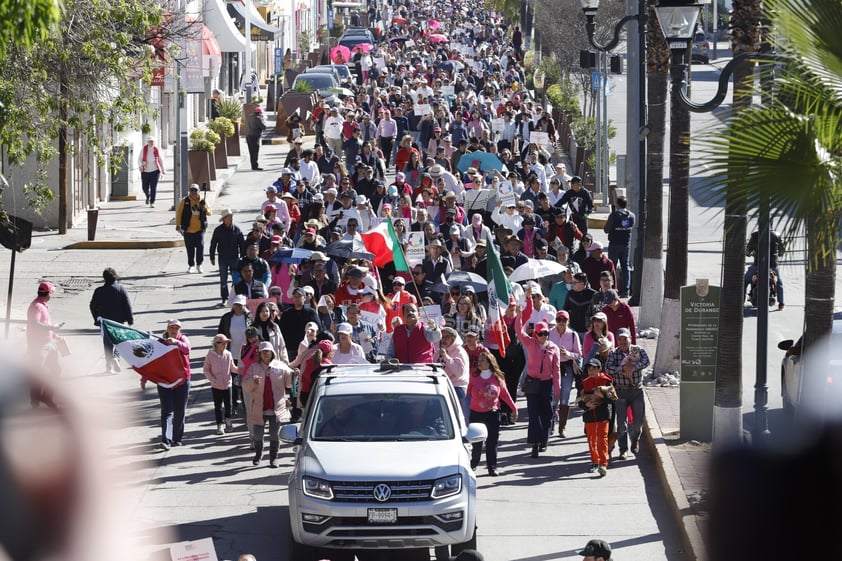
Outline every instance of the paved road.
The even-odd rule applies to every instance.
[[[127,559],[168,559],[167,544],[212,536],[220,559],[234,559],[242,552],[253,552],[259,560],[286,559],[287,521],[286,479],[291,466],[291,450],[285,449],[279,470],[252,466],[242,422],[231,435],[215,436],[209,386],[201,375],[201,364],[221,313],[214,270],[188,276],[182,248],[62,250],[70,242],[83,239],[84,233],[73,229],[69,235],[39,234],[32,248],[17,258],[11,333],[8,351],[21,346],[24,311],[38,279],[46,276],[61,287],[50,306],[56,321],[67,321],[67,336],[74,351],[57,383],[70,402],[79,404],[77,418],[84,419],[83,440],[94,449],[93,488],[110,500],[111,509],[97,508],[116,528],[93,523],[97,552],[93,559],[112,550],[103,541],[109,535],[114,552]],[[578,558],[575,551],[594,536],[614,543],[618,557],[630,561],[686,561],[685,552],[648,449],[641,452],[641,458],[613,466],[602,481],[584,472],[590,462],[579,416],[569,422],[569,439],[554,438],[546,454],[538,460],[529,458],[524,422],[505,430],[501,444],[501,477],[492,479],[479,469],[478,544],[488,561],[535,560]],[[194,373],[185,446],[166,452],[158,451],[158,401],[153,389],[141,393],[135,372],[105,375],[100,343],[86,307],[103,266],[115,266],[129,289],[136,314],[135,326],[161,332],[167,318],[178,317],[193,345],[191,357]],[[129,237],[135,240],[177,239],[165,209],[149,210],[139,202],[110,203],[101,213],[98,237],[103,240]],[[273,173],[248,171],[235,174],[213,203],[214,212],[231,207],[241,227],[252,220]],[[265,147],[261,163],[268,169],[279,169],[286,147]]]

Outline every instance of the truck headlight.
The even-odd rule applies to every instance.
[[[307,496],[327,500],[332,500],[334,496],[331,486],[328,481],[308,476],[304,476],[302,479],[303,485],[302,487],[303,493]]]
[[[458,494],[461,492],[462,480],[460,473],[435,480],[431,494],[431,498],[438,499]]]

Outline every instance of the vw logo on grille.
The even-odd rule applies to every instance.
[[[384,502],[389,500],[392,492],[390,487],[386,484],[381,483],[375,486],[373,490],[373,496],[376,500],[380,502]]]

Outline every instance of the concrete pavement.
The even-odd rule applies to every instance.
[[[66,333],[74,355],[65,361],[59,385],[81,409],[109,419],[102,442],[107,444],[107,473],[116,478],[113,496],[134,532],[113,547],[127,549],[140,559],[165,559],[164,544],[213,535],[220,559],[236,559],[236,553],[254,551],[260,560],[285,557],[285,479],[291,456],[287,449],[281,470],[252,469],[243,430],[218,438],[214,434],[208,387],[200,373],[202,360],[223,310],[214,307],[218,299],[217,279],[207,262],[205,275],[186,275],[186,261],[168,204],[173,199],[171,174],[159,186],[159,204],[152,210],[140,200],[103,203],[95,243],[87,243],[86,223],[61,236],[51,232],[35,233],[32,248],[17,256],[7,352],[13,357],[22,344],[26,308],[40,279],[55,281],[59,289],[51,304],[54,321],[67,321]],[[613,464],[605,481],[593,480],[583,473],[587,451],[578,414],[569,423],[569,439],[553,439],[548,453],[537,466],[527,458],[524,422],[505,432],[501,448],[502,477],[492,483],[480,466],[480,512],[487,514],[504,509],[514,514],[500,518],[487,515],[479,531],[479,546],[488,560],[578,558],[575,553],[590,537],[601,537],[615,544],[618,557],[626,560],[661,559],[688,561],[703,558],[704,511],[687,500],[704,489],[709,449],[676,439],[679,417],[678,388],[648,388],[645,444],[639,459]],[[162,332],[167,317],[180,317],[193,344],[192,363],[194,372],[187,446],[165,453],[157,452],[157,402],[153,389],[141,394],[134,374],[105,375],[101,348],[87,306],[92,289],[101,282],[100,273],[105,266],[115,267],[132,296],[136,327]],[[267,171],[253,172],[235,162],[207,196],[216,217],[222,208],[231,207],[241,228],[257,215],[263,188],[275,179],[288,149],[285,143],[261,146],[261,163]],[[673,543],[661,526],[645,472],[654,470],[681,532],[680,543]],[[560,477],[575,483],[554,491]],[[654,358],[654,341],[642,341]],[[0,275],[8,277],[8,263],[1,263]],[[546,493],[533,487],[536,483],[545,484]],[[246,495],[249,513],[240,506]]]

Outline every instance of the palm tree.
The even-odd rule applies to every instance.
[[[835,295],[835,269],[836,249],[840,241],[839,221],[842,216],[842,107],[842,47],[837,39],[842,21],[842,13],[836,0],[772,0],[764,6],[776,32],[776,45],[791,61],[775,79],[776,94],[762,105],[743,109],[730,118],[722,134],[702,141],[702,155],[707,158],[716,177],[712,201],[725,201],[726,210],[723,284],[731,289],[723,291],[720,320],[725,340],[740,343],[742,331],[742,293],[732,288],[741,287],[744,266],[743,244],[746,238],[746,210],[756,215],[762,201],[769,201],[773,219],[784,227],[784,237],[790,239],[803,230],[806,234],[807,253],[804,346],[808,348],[831,330]],[[741,371],[738,367],[741,345],[721,347],[717,369],[717,404],[739,407]],[[733,298],[726,302],[726,295],[738,295],[740,302]]]

